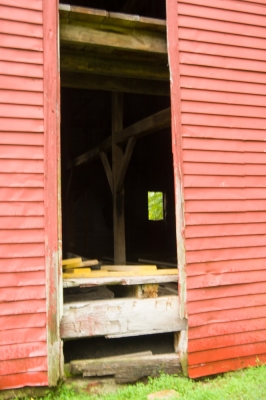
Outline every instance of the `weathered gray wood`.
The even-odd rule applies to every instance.
[[[144,352],[139,352],[133,353],[114,356],[104,357],[99,358],[95,359],[87,359],[77,360],[71,361],[69,365],[70,367],[71,373],[74,375],[81,375],[85,371],[92,365],[95,365],[95,361],[99,366],[99,363],[107,363],[111,361],[120,361],[121,359],[125,359],[134,357],[152,356],[152,351],[142,351]]]
[[[166,109],[135,123],[121,131],[116,135],[116,143],[121,144],[131,137],[140,137],[171,127],[171,108]]]
[[[179,355],[173,353],[171,354],[166,354],[132,357],[116,359],[110,359],[106,361],[94,360],[86,365],[83,370],[83,376],[89,377],[94,376],[99,376],[114,375],[117,383],[125,383],[134,382],[143,377],[149,376],[154,377],[159,375],[163,372],[167,374],[176,374],[181,372]],[[75,364],[71,364],[71,372],[75,374]],[[80,369],[78,369],[78,373],[80,373]]]
[[[124,299],[102,300],[87,302],[74,302],[64,305],[64,309],[60,327],[61,331],[61,338],[66,339],[84,337],[102,336],[111,337],[118,337],[140,335],[168,332],[175,332],[186,329],[186,320],[179,319],[179,301],[177,296],[166,296],[156,298],[140,299],[128,298]]]
[[[177,282],[178,280],[178,274],[174,275],[150,276],[133,276],[115,277],[85,278],[79,278],[63,279],[63,288],[72,287],[89,287],[99,285],[133,285],[154,283]]]
[[[100,156],[106,173],[107,179],[111,190],[113,193],[113,176],[111,168],[106,153],[102,152],[100,152]]]
[[[171,117],[170,108],[168,108],[144,119],[122,130],[115,135],[115,140],[116,144],[121,144],[126,141],[131,137],[137,138],[167,128],[171,126]],[[81,155],[73,159],[69,167],[74,166],[78,166],[91,161],[98,157],[101,151],[109,151],[112,147],[112,137],[107,137],[101,144]]]
[[[119,195],[116,192],[116,188],[119,177],[121,165],[123,161],[123,151],[121,147],[117,145],[115,141],[117,132],[120,132],[123,128],[123,95],[120,93],[113,93],[112,100],[112,163],[113,185],[113,221],[114,243],[114,258],[115,264],[126,265],[126,254],[125,231],[124,201],[124,189],[122,185]]]
[[[81,89],[97,90],[130,93],[142,94],[160,96],[170,96],[170,87],[169,82],[163,82],[151,80],[138,79],[134,78],[124,78],[120,77],[99,75],[75,73],[73,72],[66,72],[62,71],[60,77],[61,87],[67,87]]]
[[[128,141],[124,155],[122,160],[117,178],[116,185],[116,193],[118,194],[123,190],[125,177],[131,158],[134,148],[136,142],[136,138],[135,137],[131,137]]]
[[[87,74],[95,74],[133,78],[138,78],[163,81],[169,81],[169,70],[166,62],[153,62],[130,60],[120,57],[113,58],[95,54],[88,52],[85,56],[84,52],[69,52],[61,51],[60,56],[60,67],[61,71],[76,72]]]
[[[87,51],[89,46],[101,48],[109,48],[113,50],[120,50],[147,53],[154,53],[167,55],[167,45],[165,32],[138,29],[114,24],[111,24],[107,27],[100,24],[91,23],[85,23],[82,21],[65,19],[61,19],[60,24],[60,43],[61,47],[68,45],[81,45],[86,46]]]

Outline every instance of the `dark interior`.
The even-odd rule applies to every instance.
[[[63,215],[63,247],[64,257],[70,252],[87,258],[112,259],[113,255],[112,195],[102,163],[99,158],[81,167],[77,167],[71,171],[67,168],[69,160],[81,154],[97,145],[111,134],[111,93],[107,92],[62,88],[61,97],[62,194]],[[173,172],[170,128],[138,139],[130,162],[125,181],[125,214],[127,261],[132,262],[137,262],[139,258],[160,259],[167,261],[175,260],[176,254],[175,219]],[[157,96],[151,96],[131,94],[124,94],[124,123],[125,127],[169,106],[169,98]],[[148,191],[158,191],[164,193],[164,219],[160,221],[149,221],[148,216]]]

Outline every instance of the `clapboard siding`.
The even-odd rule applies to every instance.
[[[174,129],[174,133],[179,138],[180,150],[174,151],[176,155],[175,162],[180,165],[184,206],[184,245],[186,252],[188,335],[188,360],[189,376],[196,377],[218,373],[255,364],[257,359],[266,360],[265,336],[266,332],[266,289],[264,283],[266,279],[266,218],[265,207],[266,145],[266,85],[266,8],[260,6],[259,1],[199,0],[177,0],[178,29],[169,27],[169,41],[175,32],[178,53],[170,54],[170,64],[174,77],[178,72],[178,80],[172,83],[172,96],[179,90],[179,109],[174,110],[180,119],[180,127]]]
[[[44,103],[43,85],[44,69],[43,44],[43,0],[0,0],[0,155],[0,288],[0,389],[30,385],[47,385],[47,345],[46,322],[46,302],[44,210]]]

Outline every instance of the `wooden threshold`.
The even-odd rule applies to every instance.
[[[177,332],[186,329],[187,324],[185,319],[181,320],[179,317],[179,301],[178,296],[173,295],[154,298],[141,299],[129,298],[106,300],[98,300],[87,302],[82,301],[65,304],[63,308],[63,315],[60,326],[61,338],[66,339],[99,336],[104,336],[108,338],[115,338],[169,332]]]

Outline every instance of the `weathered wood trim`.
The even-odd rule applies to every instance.
[[[115,144],[121,144],[128,140],[129,138],[133,137],[137,138],[171,127],[171,113],[170,108],[164,110],[150,116],[122,130],[116,134],[115,139]],[[70,167],[71,166],[79,166],[85,163],[92,161],[97,157],[101,151],[109,151],[112,147],[112,137],[108,137],[99,145],[72,160]]]
[[[187,317],[187,295],[186,272],[186,263],[185,232],[184,202],[183,187],[183,166],[182,145],[181,122],[181,105],[180,94],[179,41],[177,18],[178,14],[178,0],[166,0],[167,22],[167,27],[168,49],[170,72],[172,115],[172,146],[174,166],[175,193],[176,211],[176,231],[177,241],[178,263],[179,270],[178,289],[180,302],[179,313],[180,318],[185,320]],[[182,352],[183,361],[182,366],[184,375],[187,372],[187,366],[186,362],[187,352],[187,342],[183,341]]]
[[[178,274],[174,275],[169,275],[147,276],[132,276],[110,277],[88,278],[69,278],[63,280],[63,284],[64,288],[71,287],[91,287],[101,285],[131,285],[159,283],[178,282]]]
[[[86,74],[71,72],[67,72],[61,71],[61,87],[67,87],[81,89],[97,90],[127,93],[131,93],[151,95],[160,96],[170,96],[170,89],[169,82],[162,82],[158,81],[133,78],[126,78],[120,77],[91,74]]]
[[[55,386],[60,378],[60,374],[62,362],[61,355],[61,342],[59,332],[60,312],[62,309],[62,279],[60,266],[61,252],[61,218],[59,218],[61,205],[60,190],[61,192],[60,179],[60,108],[59,67],[58,62],[59,58],[58,49],[58,4],[57,0],[52,0],[48,2],[43,0],[43,22],[44,36],[43,40],[44,50],[44,129],[45,173],[44,196],[45,218],[45,252],[46,274],[47,312],[47,342],[48,372],[48,382],[49,386]]]
[[[104,336],[111,337],[119,337],[150,334],[168,332],[175,332],[186,329],[187,324],[186,320],[178,318],[179,312],[179,301],[178,296],[165,296],[156,298],[140,299],[129,298],[123,299],[104,300],[85,302],[77,302],[69,303],[64,305],[64,314],[61,323],[61,338],[68,339],[82,337]]]
[[[110,56],[96,55],[89,52],[85,53],[76,51],[72,52],[66,52],[63,48],[60,54],[60,65],[61,71],[74,72],[88,74],[98,74],[108,76],[113,76],[131,78],[138,78],[162,81],[169,81],[169,71],[164,61],[155,62],[153,59],[149,63],[145,60],[141,61],[125,59],[121,57],[111,58]]]

